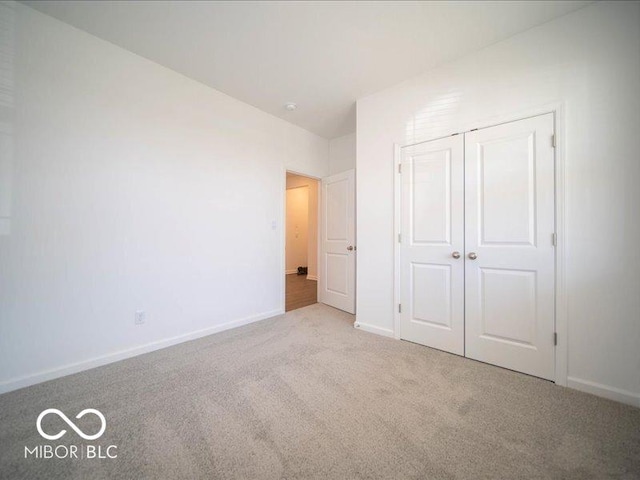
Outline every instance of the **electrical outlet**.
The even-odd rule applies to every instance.
[[[145,311],[136,311],[135,313],[134,324],[137,325],[141,325],[145,323],[146,321],[146,315]]]

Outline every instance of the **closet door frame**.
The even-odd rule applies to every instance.
[[[475,129],[491,127],[549,113],[553,114],[555,134],[555,218],[556,226],[555,289],[555,331],[557,335],[557,341],[555,353],[555,383],[562,386],[567,386],[568,347],[568,335],[565,275],[565,251],[566,247],[565,228],[565,103],[554,103],[505,115],[493,116],[463,124],[449,135],[421,139],[417,142],[395,143],[393,163],[394,187],[394,301],[393,309],[394,323],[394,338],[400,340],[400,316],[398,312],[398,306],[400,302],[400,252],[398,236],[401,232],[401,176],[399,172],[403,147],[465,133]]]

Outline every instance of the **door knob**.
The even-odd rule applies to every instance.
[[[347,247],[348,252],[349,251],[353,251],[354,249],[354,247],[350,245],[350,246]]]
[[[452,257],[455,259],[459,259],[461,255],[460,256],[460,252],[456,251],[455,250],[452,254]]]
[[[477,254],[474,252],[472,252],[468,254],[469,259],[474,260],[477,258]]]

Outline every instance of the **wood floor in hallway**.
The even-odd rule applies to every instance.
[[[286,277],[286,292],[285,311],[289,311],[313,304],[317,303],[317,281],[312,280],[308,280],[306,275],[288,274]]]

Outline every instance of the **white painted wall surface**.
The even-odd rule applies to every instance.
[[[311,280],[318,280],[318,229],[319,221],[318,217],[319,207],[318,203],[319,199],[319,182],[313,178],[287,173],[286,182],[287,189],[305,186],[308,188],[308,219],[307,248],[306,252],[307,256],[308,272],[307,278]],[[290,270],[287,265],[286,270]]]
[[[492,123],[503,118],[519,118],[523,113],[562,102],[566,121],[563,129],[566,185],[565,210],[566,280],[568,328],[568,385],[640,406],[640,203],[640,37],[640,4],[636,2],[600,2],[494,45],[475,54],[358,101],[357,144],[358,283],[357,298],[357,321],[382,334],[393,330],[393,293],[394,143],[409,144]]]
[[[286,241],[286,266],[285,273],[289,274],[297,272],[297,267],[308,267],[308,237],[309,215],[309,188],[305,186],[294,188],[288,188],[286,192],[287,199],[286,204],[286,221],[285,223],[286,233],[285,237]]]
[[[331,139],[329,142],[329,175],[332,175],[356,168],[356,134],[355,133]]]
[[[328,173],[328,141],[20,4],[1,3],[3,48],[13,43],[1,66],[11,88],[0,100],[0,120],[9,126],[12,149],[8,179],[0,183],[11,187],[11,202],[3,200],[2,217],[11,216],[11,234],[0,235],[0,392],[274,315],[283,310],[283,237],[285,168],[321,177]],[[146,310],[146,325],[134,326],[134,311]],[[15,41],[7,42],[9,28],[15,32]]]

